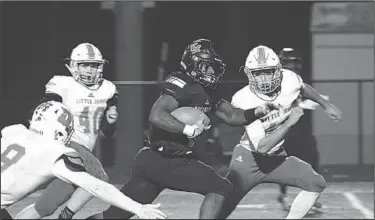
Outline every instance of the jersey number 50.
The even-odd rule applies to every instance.
[[[10,144],[6,149],[1,155],[1,173],[11,166],[12,165],[18,162],[25,154],[25,148],[17,144]],[[9,153],[13,152],[12,153],[12,154]]]

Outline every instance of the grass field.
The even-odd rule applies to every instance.
[[[321,210],[311,210],[306,218],[317,219],[374,219],[374,186],[373,182],[346,182],[336,183],[331,182],[321,196],[319,200],[324,206]],[[228,219],[276,219],[285,217],[287,213],[281,209],[280,204],[275,200],[278,193],[278,187],[273,184],[264,184],[255,188],[243,199],[238,207]],[[198,215],[199,207],[203,199],[201,195],[165,190],[157,199],[155,203],[159,201],[162,205],[161,209],[167,214],[170,219],[186,218],[197,219]],[[93,199],[91,202],[75,215],[75,219],[84,218],[94,213],[99,212],[109,206],[98,199]],[[9,210],[12,216],[25,207],[34,201],[40,193],[39,191],[20,202],[12,206]],[[292,199],[300,191],[295,188],[289,188],[289,194]],[[60,208],[56,213],[47,219],[56,218]]]

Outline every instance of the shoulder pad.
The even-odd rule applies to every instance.
[[[106,87],[105,90],[108,90],[108,98],[107,105],[110,106],[114,106],[118,104],[119,96],[119,92],[115,84],[112,82],[104,79],[102,86]]]
[[[190,81],[186,78],[189,76],[187,76],[181,72],[173,72],[166,78],[165,83],[173,84],[181,88],[184,88],[189,82]]]
[[[20,124],[14,124],[16,125],[11,125],[3,128],[1,131],[1,136],[5,138],[9,136],[16,135],[20,135],[18,134],[25,132],[23,131],[28,130],[24,125]]]
[[[103,78],[102,86],[107,86],[105,87],[111,88],[109,89],[113,92],[117,91],[116,85],[112,82],[108,80],[104,79]]]
[[[72,78],[74,80],[72,77],[66,76],[54,76],[49,80],[45,86],[46,90],[44,91],[47,93],[55,93],[63,97],[64,91],[68,88],[68,84]]]
[[[187,88],[189,84],[191,79],[187,76],[184,74],[180,72],[174,72],[168,76],[162,86],[162,94],[166,94],[170,95],[176,99],[179,103],[185,101],[189,98],[188,95],[186,88]]]
[[[67,82],[67,80],[70,80],[68,79],[72,77],[69,76],[56,75],[52,77],[47,83],[47,85],[52,85],[50,86],[56,85],[63,84]]]
[[[282,84],[288,85],[286,86],[289,88],[295,88],[293,87],[301,88],[302,85],[303,87],[303,81],[301,77],[296,73],[292,71],[287,69],[283,69],[283,80]]]
[[[249,90],[250,92],[250,89],[248,85],[246,85],[246,86],[236,92],[233,96],[231,102],[232,105],[237,108],[242,108],[241,102],[244,96],[245,96],[246,90]]]

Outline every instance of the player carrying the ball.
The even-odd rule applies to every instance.
[[[249,84],[237,92],[232,99],[233,105],[244,110],[253,109],[266,104],[271,110],[261,114],[259,119],[249,125],[245,126],[245,132],[240,141],[233,152],[227,177],[233,184],[233,188],[218,219],[226,219],[236,207],[243,197],[253,188],[263,182],[282,184],[303,189],[297,196],[291,206],[287,219],[301,219],[307,214],[326,186],[325,179],[313,170],[312,166],[304,161],[294,156],[288,156],[283,148],[284,138],[293,125],[297,123],[304,113],[297,101],[300,95],[319,103],[325,110],[329,117],[335,121],[341,120],[342,115],[341,111],[328,101],[323,98],[308,84],[303,83],[299,75],[287,69],[282,69],[278,55],[270,48],[260,45],[251,50],[247,56],[243,70],[248,77]]]
[[[175,110],[182,107],[194,107],[205,113],[210,111],[230,125],[246,125],[256,120],[255,109],[243,110],[234,107],[228,102],[222,99],[216,90],[224,74],[226,65],[221,56],[217,53],[215,45],[212,41],[205,39],[200,39],[193,42],[186,47],[181,60],[181,71],[174,72],[167,77],[162,89],[161,95],[152,107],[149,117],[149,121],[151,125],[151,134],[135,158],[130,180],[122,187],[121,191],[140,203],[150,203],[166,188],[174,190],[203,194],[205,198],[201,206],[199,215],[199,219],[216,219],[227,196],[232,189],[232,184],[226,179],[221,177],[209,166],[196,159],[191,152],[194,145],[194,138],[210,127],[204,118],[196,117],[196,123],[192,125],[184,124],[170,114]],[[134,214],[112,206],[103,213],[105,219],[129,219]]]

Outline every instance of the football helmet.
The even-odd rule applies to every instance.
[[[278,55],[270,48],[266,46],[260,45],[251,50],[248,55],[246,59],[245,64],[242,69],[248,77],[250,89],[254,92],[260,94],[270,94],[274,92],[278,89],[281,84],[282,78],[281,68],[282,68]]]
[[[181,68],[191,77],[196,81],[205,87],[214,88],[219,84],[225,72],[226,65],[223,61],[223,58],[216,52],[215,43],[210,40],[206,39],[198,39],[193,42],[186,47],[182,56],[180,64]]]
[[[102,55],[100,51],[97,47],[92,44],[88,43],[82,43],[73,49],[70,58],[66,58],[70,61],[69,65],[65,65],[71,73],[75,80],[84,85],[88,87],[95,85],[99,85],[103,80],[103,68],[105,63],[109,61],[103,59]]]
[[[281,62],[283,68],[291,70],[294,72],[298,73],[299,75],[302,69],[302,59],[298,52],[292,48],[283,48],[279,53],[278,55]]]
[[[57,141],[67,146],[70,144],[70,139],[73,133],[74,129],[73,116],[71,112],[62,103],[54,101],[49,101],[40,104],[34,111],[31,119],[29,129],[39,134],[48,139]]]

